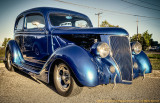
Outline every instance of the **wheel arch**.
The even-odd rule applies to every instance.
[[[56,63],[60,61],[64,63],[69,67],[70,67],[72,73],[75,79],[77,79],[78,82],[84,86],[86,86],[93,87],[98,85],[99,83],[97,67],[90,54],[82,48],[76,45],[71,45],[64,47],[57,50],[50,56],[50,58],[46,64],[48,73],[48,80],[49,78],[48,83],[51,79],[50,78],[50,73],[52,73],[52,71],[51,70],[55,67],[53,67]]]
[[[152,72],[152,68],[151,63],[149,59],[146,54],[142,51],[141,52],[141,53],[137,55],[134,56],[138,64],[139,70],[140,68],[140,72],[143,76],[143,72],[145,71],[145,73],[151,73]]]
[[[71,74],[77,84],[77,85],[82,87],[83,85],[78,81],[77,77],[76,77],[74,72],[68,63],[64,60],[60,58],[56,58],[58,59],[55,59],[52,63],[50,67],[49,74],[49,82],[50,84],[53,83],[53,79],[52,76],[53,78],[53,73],[55,65],[58,64],[63,63],[68,66],[71,72]]]
[[[5,62],[6,60],[6,54],[9,49],[13,58],[12,59],[12,63],[16,63],[19,64],[20,62],[24,60],[22,54],[18,45],[16,41],[14,40],[10,40],[7,44],[5,52]]]

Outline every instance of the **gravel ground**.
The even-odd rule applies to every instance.
[[[104,85],[100,85],[96,87],[92,88],[90,88],[84,87],[82,92],[79,94],[75,96],[71,97],[63,97],[57,94],[54,89],[51,86],[44,83],[39,83],[34,80],[34,79],[27,75],[22,72],[18,71],[14,72],[10,72],[6,69],[2,63],[0,63],[0,103],[65,103],[84,103],[105,102],[109,102],[107,101],[114,102],[134,102],[143,102],[147,103],[151,101],[152,100],[156,100],[153,102],[160,102],[160,71],[153,71],[153,73],[149,75],[146,75],[146,77],[143,81],[141,76],[133,81],[132,85],[121,84],[117,84],[115,88],[113,89],[112,90],[113,84]]]

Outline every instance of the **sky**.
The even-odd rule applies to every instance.
[[[147,29],[150,34],[154,34],[152,36],[153,40],[158,41],[160,44],[160,0],[59,0],[65,2],[60,2],[57,0],[0,0],[0,46],[1,46],[4,39],[5,38],[14,38],[14,25],[16,17],[22,12],[31,8],[38,7],[50,7],[61,8],[79,12],[84,14],[88,16],[91,20],[94,27],[98,27],[98,17],[94,14],[101,12],[100,19],[100,23],[105,20],[107,20],[110,24],[114,25],[118,25],[123,28],[127,30],[130,35],[131,36],[137,33],[137,17],[138,19],[138,32],[141,33],[145,32]],[[139,15],[139,17],[138,17],[135,15]],[[74,5],[74,4],[78,4],[79,5]]]

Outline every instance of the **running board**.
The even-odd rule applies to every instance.
[[[35,77],[31,75],[30,75],[32,78],[40,84],[41,84],[41,81],[39,80]]]
[[[31,77],[39,83],[42,83],[40,82],[42,81],[46,83],[49,83],[46,73],[44,69],[43,70],[39,70],[42,68],[36,68],[32,66],[27,65],[19,64],[18,65],[14,63],[13,66],[17,67],[17,68],[31,76]],[[42,80],[40,81],[38,80]]]
[[[16,67],[17,67],[28,74],[29,74],[29,72],[33,73],[37,75],[41,74],[40,73],[40,68],[35,68],[35,67],[24,64],[19,64],[21,65],[12,64]]]

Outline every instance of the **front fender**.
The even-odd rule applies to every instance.
[[[8,49],[11,53],[12,57],[12,63],[20,64],[23,60],[24,60],[19,47],[16,41],[14,40],[10,40],[8,43],[6,48],[5,59],[6,61],[6,57],[7,53],[6,55],[7,51]]]
[[[98,74],[97,70],[98,71],[95,63],[94,62],[93,58],[87,51],[80,47],[75,45],[69,45],[67,46],[66,46],[62,48],[57,49],[51,56],[51,57],[48,62],[52,62],[52,64],[55,60],[60,59],[62,60],[69,65],[72,71],[77,79],[82,85],[87,86],[93,87],[94,86],[98,85]]]
[[[145,75],[147,73],[151,73],[152,71],[152,67],[149,59],[146,54],[142,51],[141,52],[141,53],[137,55],[134,55],[133,57],[133,61],[137,62],[138,66],[138,70],[134,70],[139,72],[135,72],[134,71],[135,75],[139,75],[137,74],[140,73],[142,76],[145,69]]]

